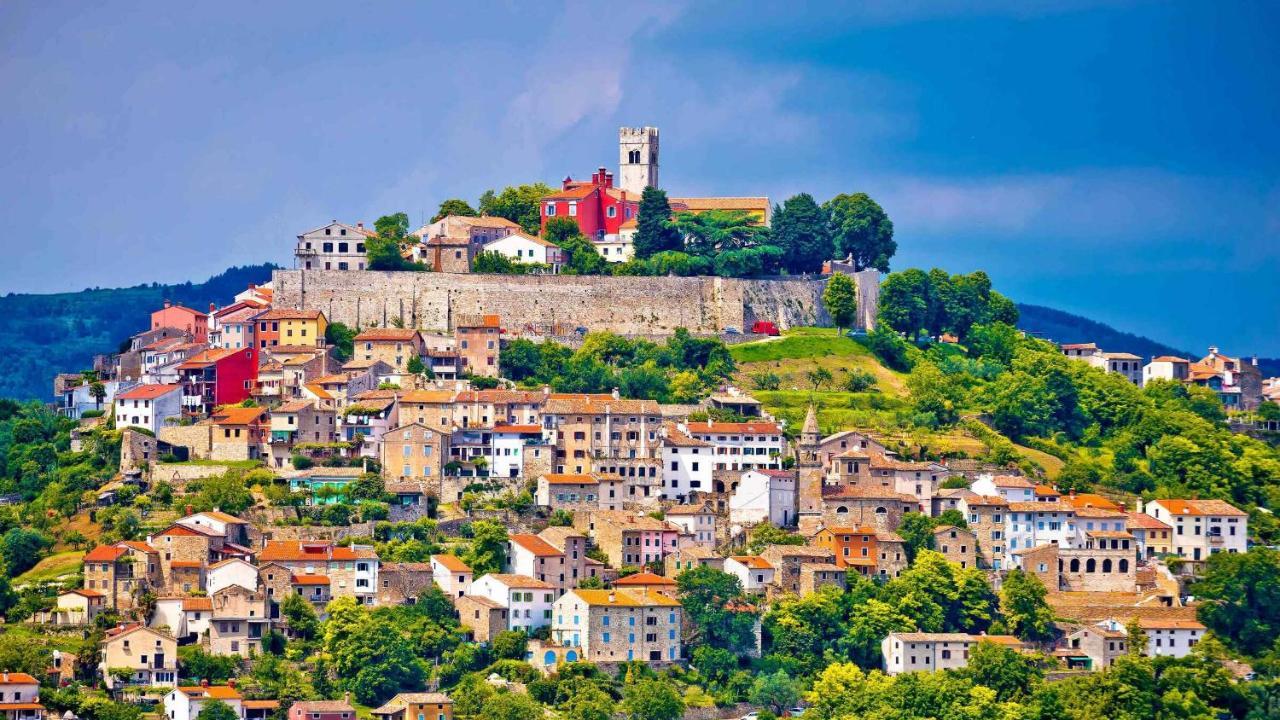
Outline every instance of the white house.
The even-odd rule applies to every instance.
[[[691,422],[681,428],[689,436],[713,445],[714,468],[721,470],[779,469],[786,450],[786,441],[779,426],[772,422],[758,422],[728,423],[709,421],[705,422]]]
[[[168,628],[171,635],[180,639],[194,639],[203,636],[210,630],[213,611],[212,599],[208,597],[165,597],[157,599],[154,611],[149,626],[153,628]]]
[[[39,695],[39,681],[32,675],[21,672],[0,672],[0,710],[6,720],[40,720],[45,717],[45,708],[41,705]]]
[[[1206,627],[1197,621],[1188,619],[1162,619],[1140,618],[1139,625],[1147,636],[1147,647],[1144,654],[1149,657],[1164,656],[1178,658],[1186,657],[1193,648],[1205,635]],[[1100,626],[1116,632],[1127,632],[1126,622],[1113,618],[1100,623]]]
[[[1221,500],[1189,500],[1163,499],[1150,501],[1146,507],[1146,513],[1173,528],[1172,543],[1174,552],[1184,558],[1197,561],[1205,559],[1211,554],[1219,552],[1246,552],[1248,514]]]
[[[484,252],[498,253],[516,263],[549,265],[553,272],[557,272],[564,261],[562,249],[553,243],[517,230],[506,236],[486,243],[483,247]]]
[[[539,627],[550,625],[556,590],[551,584],[528,576],[511,574],[487,574],[473,582],[469,595],[484,597],[508,609],[509,630],[522,630],[531,635]]]
[[[305,232],[297,236],[295,251],[296,269],[335,270],[366,270],[367,257],[365,243],[368,238],[375,237],[375,233],[364,228],[362,222],[353,226],[335,221],[328,224]]]
[[[763,593],[774,580],[776,571],[773,565],[760,556],[732,556],[725,559],[724,564],[724,571],[738,577],[745,591]]]
[[[448,597],[461,597],[468,594],[473,580],[473,570],[455,555],[447,554],[437,554],[431,556],[430,563],[432,570],[433,580]]]
[[[1190,360],[1173,356],[1159,356],[1153,358],[1151,362],[1145,365],[1142,370],[1142,384],[1145,385],[1156,380],[1166,380],[1178,382],[1186,381],[1190,373]]]
[[[669,426],[665,431],[661,451],[663,460],[662,477],[662,491],[664,499],[683,499],[691,492],[708,492],[713,489],[712,468],[714,461],[714,449],[711,443],[693,438],[675,426]]]
[[[689,536],[694,544],[714,548],[716,543],[717,533],[717,514],[709,502],[695,505],[680,505],[674,506],[664,512],[664,519],[678,527],[682,536]]]
[[[176,384],[163,385],[140,385],[118,395],[115,399],[113,408],[117,428],[132,427],[143,429],[157,434],[168,418],[181,416],[181,386]]]
[[[1035,500],[1034,489],[1034,484],[1024,477],[1015,475],[1004,475],[982,474],[970,486],[971,491],[980,495],[989,496],[999,496],[1009,502],[1030,502]]]
[[[489,460],[490,475],[494,477],[518,477],[523,473],[524,453],[527,446],[542,444],[542,428],[538,425],[495,424],[491,436],[492,456]]]
[[[211,596],[219,590],[232,585],[237,585],[249,590],[256,590],[258,586],[258,570],[256,566],[242,558],[230,558],[209,566],[206,575],[206,593]]]
[[[778,527],[795,525],[797,516],[797,481],[795,472],[787,470],[764,469],[743,472],[729,500],[730,522],[734,525],[753,525],[766,521]]]
[[[907,672],[962,669],[967,665],[971,650],[980,641],[982,637],[959,633],[899,633],[889,633],[882,642],[882,660],[886,674],[895,675]]]
[[[233,709],[238,717],[244,717],[242,697],[233,686],[198,685],[196,686],[180,686],[171,691],[165,696],[163,702],[166,720],[195,720],[208,702],[216,700],[225,703]]]

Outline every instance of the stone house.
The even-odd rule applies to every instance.
[[[39,693],[39,681],[32,675],[20,672],[0,672],[0,712],[6,720],[44,720],[47,711],[40,702]]]
[[[664,562],[664,574],[668,577],[674,577],[685,570],[706,566],[723,571],[725,566],[725,558],[717,554],[712,549],[701,546],[692,546],[679,548],[665,557]]]
[[[1068,669],[1080,669],[1090,671],[1101,670],[1109,667],[1119,658],[1128,654],[1128,634],[1122,630],[1113,630],[1101,625],[1083,625],[1065,635],[1060,647],[1052,653],[1063,660]]]
[[[441,693],[400,693],[383,705],[370,711],[371,716],[377,720],[453,720],[453,702],[448,696]]]
[[[822,525],[851,526],[872,526],[882,530],[896,530],[904,514],[923,510],[921,504],[915,496],[899,493],[890,489],[852,485],[839,486],[827,485],[822,488]]]
[[[877,561],[876,572],[881,578],[886,579],[899,576],[908,566],[907,554],[905,540],[895,533],[886,531],[877,531],[876,536]]]
[[[835,555],[827,548],[803,545],[769,545],[759,555],[776,570],[773,583],[775,588],[783,592],[799,593],[801,584],[801,570],[803,565],[813,563],[825,565],[834,565]]]
[[[864,575],[874,575],[877,564],[877,530],[871,526],[857,527],[834,526],[821,528],[811,541],[813,545],[827,550],[833,554],[835,564],[842,568],[856,568]]]
[[[970,530],[950,525],[941,525],[933,529],[934,549],[941,554],[950,562],[958,564],[963,568],[977,567],[977,536]]]
[[[665,510],[664,519],[681,529],[681,536],[687,540],[684,545],[701,545],[707,547],[715,547],[718,536],[717,522],[718,516],[709,502],[690,505],[676,505]]]
[[[455,327],[456,348],[462,365],[463,372],[482,377],[498,377],[500,352],[501,330],[499,315],[483,315],[476,317],[460,317]]]
[[[508,609],[503,605],[487,597],[472,595],[462,595],[454,598],[454,604],[459,614],[461,624],[471,631],[472,639],[476,642],[489,642],[493,637],[509,628]]]
[[[621,590],[594,590],[577,589],[567,592],[553,607],[552,638],[559,645],[581,649],[581,660],[589,662],[620,662],[638,660],[654,663],[669,663],[677,661],[681,655],[680,635],[682,608],[679,602],[663,594],[643,594]]]
[[[1018,640],[1009,636],[982,636],[959,633],[907,633],[895,632],[888,635],[882,642],[882,652],[884,671],[890,675],[919,671],[956,670],[967,666],[971,651],[979,642],[988,641],[1015,648],[1023,646]]]
[[[1173,552],[1172,529],[1170,525],[1142,512],[1128,512],[1126,526],[1129,531],[1134,537],[1138,553],[1139,559],[1150,559],[1162,554],[1168,554]]]
[[[677,550],[678,544],[679,528],[669,522],[625,511],[603,511],[575,513],[575,527],[590,532],[597,546],[605,553],[611,566],[618,568],[625,566],[638,566],[662,562],[666,555]]]
[[[213,616],[210,625],[209,652],[218,655],[237,655],[245,657],[261,652],[262,637],[270,627],[265,593],[235,585],[229,585],[211,595]]]
[[[573,587],[586,575],[585,538],[578,536],[579,542],[572,557],[537,534],[511,534],[508,539],[505,571],[510,574],[525,575],[550,584],[556,588],[557,597]]]
[[[290,706],[286,718],[290,720],[354,720],[357,716],[355,709],[345,700],[316,700],[314,701],[296,701]]]
[[[388,430],[381,438],[381,461],[383,477],[389,480],[432,482],[444,475],[444,465],[449,462],[450,444],[448,435],[424,424],[412,423]]]
[[[85,589],[105,594],[107,608],[123,611],[132,609],[140,592],[161,587],[162,579],[162,567],[158,552],[147,543],[135,541],[122,541],[111,545],[95,547],[85,555],[83,568]]]
[[[379,570],[379,588],[378,603],[387,605],[412,604],[425,592],[430,589],[434,581],[432,563],[397,562],[395,563],[382,563]]]
[[[803,563],[800,567],[798,589],[798,593],[802,596],[815,592],[820,588],[828,585],[838,587],[842,592],[847,586],[847,571],[833,563]]]
[[[382,361],[392,367],[396,373],[404,374],[409,372],[408,367],[413,358],[422,358],[426,349],[422,335],[418,330],[411,328],[385,327],[387,328],[369,328],[362,331],[354,338],[354,356],[367,361]]]
[[[353,597],[361,604],[375,604],[378,582],[379,560],[372,547],[364,545],[338,546],[324,541],[271,540],[258,553],[258,563],[276,563],[290,570],[297,579],[306,576],[321,576],[327,579],[329,592],[332,597]],[[318,584],[304,581],[301,585],[310,586]]]
[[[549,394],[543,409],[543,426],[550,440],[557,447],[557,473],[581,473],[595,472],[622,475],[618,470],[619,463],[629,470],[643,466],[647,476],[652,469],[653,495],[661,494],[659,471],[661,442],[660,433],[662,418],[657,401],[621,399],[616,390],[613,394]]]

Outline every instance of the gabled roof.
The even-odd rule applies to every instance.
[[[1139,512],[1131,512],[1127,514],[1127,527],[1131,529],[1160,530],[1166,530],[1171,529],[1171,526],[1145,513]]]
[[[1017,475],[999,475],[991,477],[991,480],[996,487],[1003,488],[1028,489],[1034,488],[1034,484],[1027,480],[1025,477]]]
[[[20,684],[24,685],[31,684],[38,684],[38,680],[29,674],[21,672],[4,672],[0,674],[0,685],[5,685]]]
[[[293,540],[269,540],[258,554],[259,563],[278,561],[304,561],[308,560],[325,561],[341,561],[361,559],[377,559],[371,548],[356,546],[347,547],[335,546],[330,543]]]
[[[618,590],[596,589],[577,589],[570,591],[589,606],[650,607],[680,607],[681,605],[677,600],[661,594],[647,594]]]
[[[368,342],[394,341],[407,342],[411,341],[416,337],[420,337],[420,332],[413,328],[404,328],[389,327],[385,328],[369,328],[362,331],[355,337],[355,341]]]
[[[258,322],[265,321],[292,320],[316,320],[324,317],[323,313],[318,310],[297,309],[283,308],[277,308],[266,312],[257,318]]]
[[[657,415],[661,412],[656,400],[644,400],[615,398],[610,394],[568,394],[552,393],[546,402],[544,412],[553,415],[564,415],[579,414],[583,415],[608,413],[616,415]]]
[[[454,395],[452,391],[440,390],[411,390],[400,394],[400,403],[428,403],[443,404],[452,403]]]
[[[750,569],[774,569],[770,563],[761,556],[732,556],[728,558]]]
[[[1213,499],[1207,500],[1185,499],[1161,499],[1155,501],[1173,516],[1229,516],[1240,517],[1247,516],[1247,513],[1222,500]]]
[[[116,396],[116,400],[151,400],[168,394],[180,390],[182,386],[175,384],[157,384],[153,385],[139,385],[123,393]]]
[[[768,212],[770,206],[768,197],[687,197],[679,198],[673,197],[669,201],[673,213],[684,211],[696,212],[714,210],[739,210]]]
[[[176,689],[180,692],[192,699],[203,699],[234,700],[241,699],[241,696],[235,688],[225,685],[219,686],[211,685],[205,686],[202,685],[198,686],[183,686]]]
[[[677,586],[676,581],[650,572],[642,572],[620,578],[614,582],[615,586],[623,587],[630,586]]]
[[[316,586],[326,586],[330,585],[330,581],[329,577],[325,575],[307,574],[301,575],[291,575],[290,582],[295,585]]]
[[[258,421],[268,413],[264,407],[249,407],[229,406],[216,411],[212,417],[212,423],[219,425],[247,425]]]
[[[60,595],[73,594],[92,599],[105,597],[105,594],[97,590],[82,588],[74,588],[60,593]]]
[[[563,555],[563,553],[545,540],[537,535],[529,534],[513,534],[509,536],[510,542],[526,550],[537,557],[550,557]]]
[[[553,473],[542,476],[549,485],[594,485],[599,484],[600,478],[593,474],[562,474]]]
[[[505,586],[510,588],[529,589],[553,589],[553,586],[548,583],[526,575],[517,574],[495,573],[484,576],[492,579]]]
[[[334,220],[330,223],[301,233],[299,237],[303,235],[308,235],[322,231],[327,228],[336,227],[341,228],[366,237],[373,237],[377,234],[363,227],[354,226]]]
[[[179,311],[188,313],[195,317],[207,317],[206,313],[194,309],[183,305],[175,303],[162,308],[155,312],[170,311]]]
[[[448,570],[452,572],[472,572],[471,568],[457,556],[450,554],[436,554],[431,556],[432,560],[439,563]]]
[[[202,351],[188,358],[182,363],[178,365],[178,369],[194,369],[206,367],[217,363],[240,352],[245,349],[211,348]],[[249,352],[253,352],[250,348]]]
[[[534,236],[524,232],[521,230],[517,230],[504,237],[495,239],[485,244],[485,248],[507,240],[516,239],[522,240],[547,248],[555,248],[560,247],[555,244],[540,237]]]

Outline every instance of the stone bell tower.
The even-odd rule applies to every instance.
[[[801,534],[808,535],[816,531],[822,526],[823,511],[822,494],[824,469],[819,454],[821,435],[818,427],[815,404],[810,403],[797,445],[797,466],[798,472],[797,487],[798,523]]]
[[[619,129],[619,146],[620,154],[618,187],[629,194],[633,194],[638,198],[647,186],[659,187],[658,167],[659,147],[659,129],[654,127],[630,128],[624,127]]]

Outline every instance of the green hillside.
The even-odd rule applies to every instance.
[[[275,266],[267,264],[232,268],[201,283],[152,284],[116,289],[93,288],[78,292],[41,295],[11,293],[0,298],[0,346],[7,351],[0,355],[0,397],[49,400],[53,375],[61,372],[74,372],[91,367],[94,354],[115,352],[124,340],[148,327],[150,313],[167,299],[197,308],[205,308],[212,302],[222,306],[249,285],[267,283]]]

